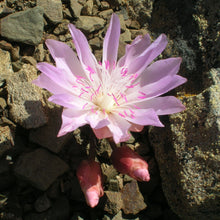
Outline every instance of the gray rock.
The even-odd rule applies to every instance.
[[[92,15],[93,13],[93,0],[87,0],[82,9],[82,15]]]
[[[190,97],[185,97],[183,101],[186,106],[186,111],[170,116],[171,130],[160,128],[152,128],[150,135],[150,139],[155,150],[155,154],[159,167],[162,180],[163,189],[168,202],[172,209],[177,214],[183,219],[219,219],[219,203],[220,198],[219,191],[220,185],[219,181],[220,159],[219,153],[220,139],[220,122],[219,118],[220,112],[220,107],[219,103],[220,97],[219,79],[218,82],[198,95]]]
[[[94,38],[90,40],[89,41],[89,45],[93,48],[91,49],[97,50],[95,49],[100,49],[101,45],[101,40],[97,37]]]
[[[108,9],[108,10],[101,11],[99,14],[100,17],[106,20],[109,19],[110,19],[111,15],[112,15],[113,11],[112,9]]]
[[[0,126],[0,157],[8,150],[12,148],[14,146],[14,142],[12,133],[9,126]]]
[[[0,49],[0,74],[1,78],[5,79],[13,73],[11,62],[10,55],[11,54],[7,51],[3,51],[5,50]]]
[[[147,206],[144,201],[144,199],[140,191],[138,186],[137,181],[133,180],[132,182],[126,184],[123,188],[121,192],[121,196],[123,203],[123,205],[122,210],[123,210],[125,214],[134,214],[134,215],[145,209]]]
[[[70,7],[72,11],[74,16],[78,18],[80,16],[81,12],[81,11],[83,7],[81,4],[79,4],[77,0],[70,0]]]
[[[70,209],[69,202],[65,196],[61,197],[56,200],[55,201],[50,209],[42,213],[30,213],[26,215],[25,216],[24,220],[39,220],[43,219],[48,220],[65,220],[69,219],[69,215]]]
[[[24,64],[22,69],[17,73],[11,75],[9,79],[7,79],[8,103],[9,107],[10,119],[15,122],[27,129],[39,127],[47,123],[47,119],[48,120],[43,108],[41,91],[38,87],[31,83],[32,80],[37,77],[37,69],[29,64]]]
[[[104,210],[110,214],[113,214],[114,215],[118,213],[121,209],[123,205],[123,202],[121,197],[121,193],[119,192],[105,191],[105,194],[107,198],[106,203],[104,207]]]
[[[127,43],[130,43],[131,41],[131,32],[127,29],[126,28],[125,32],[120,35],[120,41]]]
[[[63,147],[70,139],[73,135],[71,133],[67,134],[66,135],[61,137],[57,137],[58,132],[61,126],[61,117],[62,109],[61,107],[53,106],[52,108],[48,109],[48,122],[46,125],[36,129],[32,129],[30,132],[30,136],[29,137],[30,141],[38,144],[48,149],[53,152],[58,153]]]
[[[37,150],[24,154],[21,155],[15,165],[14,170],[15,174],[20,177],[27,181],[32,185],[37,188],[44,191],[48,189],[51,184],[56,180],[56,178],[63,174],[68,170],[68,166],[65,162],[55,155],[43,149],[37,149]]]
[[[40,7],[34,7],[34,8],[26,10],[26,11],[19,12],[9,15],[1,20],[1,29],[0,31],[2,36],[12,41],[20,42],[26,44],[35,45],[39,44],[42,38],[44,25],[43,20],[43,9]]]
[[[37,5],[42,7],[44,9],[44,13],[47,18],[48,18],[50,22],[55,23],[53,24],[59,23],[61,22],[63,18],[62,9],[62,4],[61,0],[37,0]]]
[[[34,206],[36,211],[38,212],[42,212],[45,211],[51,207],[51,202],[47,196],[46,194],[41,195],[43,196],[38,197],[36,201],[35,202]]]
[[[80,16],[78,21],[76,23],[76,27],[86,33],[90,33],[96,31],[97,31],[103,28],[105,24],[105,20],[101,18],[97,17],[87,16]]]

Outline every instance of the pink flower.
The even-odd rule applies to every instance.
[[[102,186],[102,178],[100,164],[92,160],[83,160],[80,164],[77,170],[77,177],[79,181],[81,188],[85,196],[87,204],[91,207],[93,208],[94,207],[98,204],[99,200],[99,198],[103,196],[104,194],[104,192]]]
[[[150,179],[150,175],[148,171],[148,165],[146,161],[139,155],[128,147],[126,146],[115,148],[111,156],[111,159],[114,166],[120,173],[125,174],[126,174],[139,181],[149,181]]]
[[[167,44],[167,37],[162,33],[152,44],[148,34],[136,37],[132,43],[126,46],[126,53],[117,63],[117,56],[120,33],[120,23],[117,15],[113,13],[103,44],[103,56],[102,63],[98,62],[92,53],[85,37],[81,31],[71,24],[69,26],[70,31],[73,38],[78,56],[78,58],[72,49],[64,43],[53,40],[46,40],[46,44],[56,64],[56,67],[47,63],[38,63],[37,68],[43,73],[34,82],[37,86],[47,89],[53,94],[48,100],[64,107],[62,115],[62,124],[58,136],[63,135],[89,123],[98,139],[112,137],[116,143],[128,140],[130,136],[129,131],[141,131],[145,125],[150,125],[164,127],[160,121],[158,115],[172,114],[184,110],[184,107],[178,99],[172,96],[159,96],[186,82],[186,79],[177,74],[180,68],[181,58],[170,58],[157,61],[151,64],[154,59],[164,50]]]

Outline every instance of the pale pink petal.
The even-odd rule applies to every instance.
[[[74,77],[75,80],[75,76],[85,76],[84,71],[74,51],[66,44],[62,42],[50,39],[46,39],[46,44],[53,58],[56,63],[56,66],[60,69],[66,70],[65,71],[66,75],[67,75],[70,77]]]
[[[174,75],[178,73],[182,59],[179,57],[175,58],[172,58],[164,59],[157,61],[152,64],[147,68],[144,71],[141,75],[140,80],[140,86],[142,86],[156,82],[160,80],[168,75]]]
[[[181,102],[181,101],[173,96],[166,96],[162,97],[157,97],[149,100],[143,101],[145,102],[136,103],[136,106],[142,109],[144,109],[153,108],[157,115],[167,115],[183,111],[185,108],[185,107]]]
[[[147,66],[159,55],[161,54],[164,49],[165,49],[167,44],[167,40],[166,35],[162,34],[149,46],[148,46],[146,50],[139,55],[126,60],[125,66],[126,65],[128,69],[128,74],[134,74],[134,73],[138,74],[142,73]]]
[[[149,46],[151,42],[151,40],[149,34],[147,34],[143,36],[140,35],[135,38],[130,45],[126,45],[126,50],[125,54],[118,62],[118,67],[121,67],[125,65],[130,61],[134,60],[135,58],[136,57],[143,53]]]
[[[181,85],[187,81],[186,78],[182,77],[178,75],[173,75],[175,76],[169,75],[165,77],[164,77],[157,81],[155,81],[155,82],[142,87],[140,90],[140,92],[146,94],[146,99],[147,99],[159,96],[166,93],[171,90]],[[142,99],[139,99],[139,101],[142,101]]]
[[[159,118],[154,110],[155,109],[138,109],[134,110],[134,117],[126,117],[126,120],[135,124],[142,125],[144,126],[149,125],[161,127],[165,127],[164,126],[160,121]]]
[[[48,100],[54,103],[62,106],[68,108],[73,108],[78,110],[82,110],[83,112],[83,107],[87,102],[83,99],[82,99],[77,96],[75,96],[72,94],[64,93],[66,94],[56,94],[51,96]]]
[[[62,115],[62,123],[61,127],[57,136],[59,137],[64,135],[88,123],[87,122],[85,119],[87,112],[79,110],[68,109],[64,109]]]
[[[137,132],[141,132],[143,130],[144,126],[131,123],[131,128],[130,126],[129,131]]]
[[[39,63],[38,62],[37,67],[42,73],[38,78],[39,79],[34,80],[33,83],[40,87],[45,88],[51,92],[55,94],[62,93],[70,92],[71,94],[72,90],[73,78],[67,76],[62,70],[57,68],[54,66],[47,63]]]
[[[85,190],[85,197],[88,205],[92,208],[94,208],[99,202],[99,195],[97,191],[91,191],[87,190],[86,192]],[[89,173],[88,175],[90,175]]]
[[[100,139],[112,137],[112,134],[108,127],[102,127],[104,128],[97,129],[93,129],[93,131],[97,138]]]
[[[109,27],[106,33],[103,44],[103,65],[108,65],[104,62],[109,62],[110,67],[109,65],[110,71],[113,68],[116,63],[117,59],[118,47],[119,43],[120,31],[120,22],[118,17],[116,14],[112,14],[112,15]]]
[[[131,126],[131,125],[128,121],[121,117],[116,115],[117,114],[111,115],[109,115],[110,124],[107,126],[113,135],[113,140],[114,138],[115,143],[117,143],[128,140],[130,137],[130,133],[129,135],[128,131]]]
[[[110,123],[108,119],[104,118],[104,114],[102,112],[98,112],[96,113],[90,113],[86,116],[85,120],[89,123],[91,127],[95,129],[99,129],[104,127],[108,125],[110,124],[108,123]]]
[[[141,181],[148,181],[146,182],[150,181],[150,175],[148,170],[147,169],[139,168],[135,170],[134,169],[133,174],[136,178],[137,179]]]
[[[74,43],[76,48],[77,54],[82,64],[84,64],[85,67],[89,67],[93,69],[94,71],[96,68],[97,62],[95,57],[92,53],[87,40],[84,34],[79,30],[72,24],[69,24],[70,33],[71,33]]]

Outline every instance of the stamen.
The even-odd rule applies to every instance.
[[[90,71],[89,72],[89,76],[91,81],[95,81],[92,79],[92,74],[95,74],[95,71],[91,68],[93,67],[88,66],[86,70]]]
[[[125,116],[129,116],[128,115],[126,111],[125,109],[124,112]]]
[[[75,76],[77,77],[76,82],[84,86],[85,86],[81,81],[82,79],[86,79],[85,78],[80,76]]]
[[[88,103],[85,103],[82,108],[82,109],[86,109],[85,108]]]
[[[125,95],[121,93],[121,97],[125,99],[125,102],[128,102],[126,95]]]
[[[133,114],[136,113],[131,109],[129,107],[129,111]]]
[[[138,83],[128,86],[125,87],[129,88],[133,88],[139,84],[139,82]]]
[[[113,98],[115,102],[117,105],[118,106],[120,106],[117,100],[117,99],[113,93],[112,94]]]
[[[123,114],[119,113],[118,113],[121,117],[125,118],[125,116]]]
[[[101,87],[101,83],[98,88],[95,90],[95,94],[98,94]]]
[[[138,96],[139,99],[143,99],[147,98],[147,95],[144,93],[139,91],[139,93],[143,96]]]
[[[137,105],[132,105],[135,107],[133,108],[140,109]]]

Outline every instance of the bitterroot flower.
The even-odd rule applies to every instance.
[[[95,160],[83,160],[80,164],[77,170],[77,177],[79,181],[81,188],[85,196],[87,204],[91,207],[93,208],[94,207],[98,204],[99,200],[99,198],[103,196],[104,194],[103,188],[102,185],[102,178],[101,169],[99,163],[94,161]]]
[[[127,146],[123,146],[121,147],[115,148],[111,156],[111,159],[114,166],[120,173],[125,174],[126,174],[139,181],[149,181],[150,179],[150,175],[148,169],[148,165],[147,163],[142,157],[132,150]]]
[[[178,99],[172,96],[159,96],[186,82],[186,79],[178,75],[177,76],[182,58],[171,58],[159,60],[153,63],[152,62],[165,48],[167,44],[167,37],[162,33],[152,44],[148,34],[141,36],[137,36],[131,44],[126,46],[126,54],[117,61],[117,57],[120,33],[120,23],[117,15],[113,14],[111,18],[110,25],[104,38],[102,62],[98,62],[90,49],[88,42],[83,33],[72,24],[69,27],[77,52],[78,58],[72,49],[64,43],[53,40],[46,40],[46,44],[56,64],[56,67],[47,63],[38,63],[37,68],[43,73],[34,82],[37,86],[48,89],[53,94],[48,100],[64,107],[62,115],[62,124],[58,136],[64,135],[86,124],[90,124],[97,138],[101,139],[104,138],[113,137],[115,143],[123,142],[129,139],[130,135],[129,131],[141,131],[145,125],[149,125],[162,127],[164,125],[160,121],[158,115],[162,115],[176,113],[184,110],[184,107]]]

